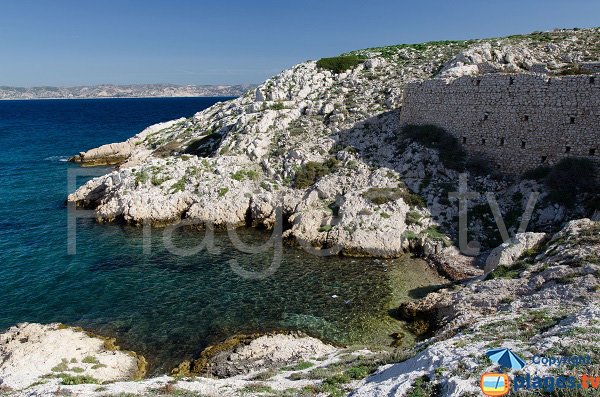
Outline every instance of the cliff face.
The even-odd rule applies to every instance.
[[[399,109],[406,84],[435,76],[454,77],[492,72],[519,73],[544,69],[548,73],[561,73],[583,62],[599,61],[599,29],[576,30],[568,30],[496,39],[404,45],[357,51],[340,60],[348,64],[341,69],[326,62],[307,62],[294,66],[234,100],[217,104],[191,118],[152,127],[123,143],[82,153],[75,160],[91,164],[120,163],[119,169],[105,176],[94,179],[70,196],[69,200],[95,209],[100,221],[120,219],[133,223],[143,222],[166,223],[185,217],[198,222],[209,222],[221,226],[261,225],[272,227],[275,221],[275,208],[282,207],[284,216],[291,226],[285,233],[299,243],[319,247],[334,247],[333,251],[353,255],[395,256],[420,239],[435,241],[427,250],[440,253],[444,245],[435,224],[452,234],[456,228],[457,206],[448,200],[448,192],[457,189],[458,172],[446,166],[437,151],[406,140],[400,129]],[[496,192],[501,211],[517,220],[532,190],[544,190],[539,183],[473,175],[470,181],[474,190]],[[579,206],[571,211],[546,200],[535,209],[532,228],[550,228],[570,217],[586,215],[591,209]],[[486,236],[491,214],[481,215],[487,203],[484,196],[474,206],[484,207],[470,223],[476,235],[486,235],[484,245],[495,246],[499,239]],[[517,226],[508,224],[509,232]]]

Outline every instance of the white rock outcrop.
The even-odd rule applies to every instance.
[[[110,350],[105,347],[105,340],[91,336],[80,330],[56,324],[45,325],[30,323],[24,323],[10,328],[0,335],[0,386],[15,390],[24,389],[36,383],[43,383],[53,378],[58,380],[63,376],[86,376],[94,379],[98,382],[111,382],[131,379],[135,376],[144,374],[138,372],[140,362],[143,358],[123,351],[115,350]]]
[[[527,233],[520,233],[515,236],[492,251],[486,260],[485,271],[486,275],[495,269],[499,266],[505,266],[510,267],[524,252],[533,248],[543,240],[547,235],[544,233],[537,233],[529,232]]]

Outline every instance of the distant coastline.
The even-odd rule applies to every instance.
[[[52,87],[48,86],[27,88],[21,87],[0,86],[0,100],[29,100],[52,99],[97,99],[136,98],[193,97],[237,97],[256,86],[250,84],[228,85],[181,85],[159,84],[121,85],[103,84],[105,85],[65,87]]]

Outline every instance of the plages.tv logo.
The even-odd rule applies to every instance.
[[[506,394],[510,391],[510,381],[507,374],[499,373],[484,373],[481,377],[480,382],[480,386],[483,393],[488,396],[502,396]]]
[[[510,389],[510,380],[507,374],[500,372],[489,372],[481,375],[480,382],[480,388],[485,395],[493,397],[499,396],[503,396],[509,393]],[[519,370],[525,367],[525,361],[518,356],[509,349],[503,348],[493,349],[486,352],[486,356],[492,361],[504,368]]]
[[[515,374],[510,378],[507,372],[511,370],[522,370],[526,362],[508,348],[491,349],[485,353],[490,360],[498,364],[501,368],[496,372],[489,372],[482,375],[480,381],[480,386],[483,393],[488,396],[505,396],[512,389],[515,393],[525,390],[552,393],[558,390],[577,389],[589,389],[596,390],[600,388],[600,377],[586,373],[578,375],[572,373],[564,375],[551,374],[547,375],[540,375],[536,374],[539,370],[534,370],[534,373],[522,372]],[[531,360],[534,368],[539,365],[548,366],[568,366],[572,368],[580,366],[585,370],[589,370],[592,363],[592,358],[590,354],[581,356],[546,356],[534,355]]]

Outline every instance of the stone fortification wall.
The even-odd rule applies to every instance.
[[[600,74],[554,77],[538,74],[488,74],[479,76],[466,76],[451,80],[435,79],[408,84],[405,90],[401,114],[401,124],[433,124],[444,128],[456,136],[470,154],[482,153],[495,162],[498,168],[509,173],[517,173],[542,165],[552,165],[564,157],[573,156],[600,159]]]

